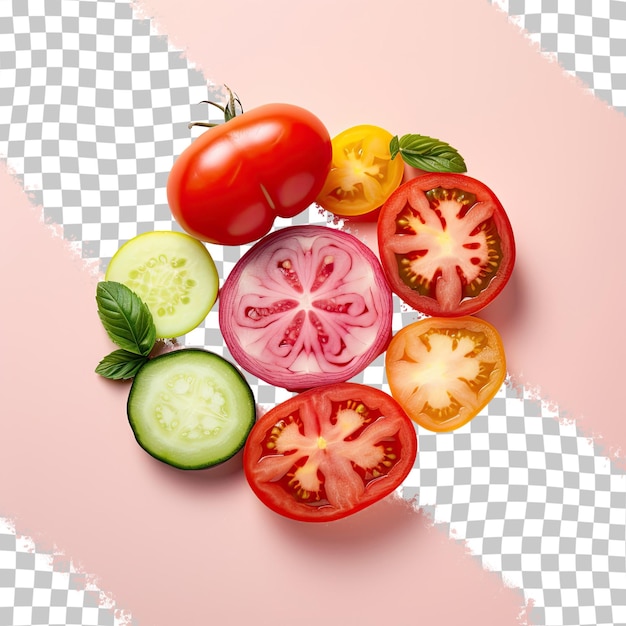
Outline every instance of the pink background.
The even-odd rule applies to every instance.
[[[94,296],[97,279],[42,220],[9,173],[0,171],[0,192],[6,214],[0,235],[5,253],[3,328],[2,390],[10,432],[0,440],[0,473],[18,478],[0,484],[0,513],[15,519],[17,530],[62,553],[89,574],[144,626],[220,623],[283,624],[354,624],[405,623],[506,625],[524,623],[522,594],[509,588],[411,507],[393,498],[347,520],[324,526],[299,525],[263,509],[246,486],[238,460],[216,471],[189,475],[166,467],[139,452],[124,416],[128,388],[96,377],[92,368],[111,347],[96,315]],[[484,0],[388,0],[382,4],[361,0],[320,0],[306,5],[283,0],[205,5],[197,0],[142,0],[137,9],[203,70],[209,81],[234,87],[248,109],[267,101],[287,101],[309,108],[325,121],[332,135],[356,123],[379,124],[394,133],[418,132],[445,139],[462,151],[471,174],[493,188],[509,213],[518,243],[518,265],[505,293],[483,314],[502,331],[513,380],[537,391],[621,463],[626,431],[616,357],[625,349],[625,329],[620,312],[625,222],[619,185],[625,169],[626,119],[587,93],[555,63],[547,61],[505,17]]]

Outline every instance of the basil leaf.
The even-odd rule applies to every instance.
[[[94,371],[106,378],[116,380],[126,380],[134,377],[142,366],[149,360],[147,356],[139,355],[133,353],[122,349],[119,349],[104,357]]]
[[[397,135],[392,138],[390,145],[391,160],[394,160],[400,150],[400,145],[398,136]]]
[[[135,293],[124,284],[112,281],[98,282],[96,298],[98,309],[98,314],[107,333],[113,342],[120,347],[132,353],[142,355],[148,355],[154,346],[156,339],[156,330],[150,310]]]
[[[465,161],[455,148],[440,140],[426,136],[414,134],[407,134],[398,139],[396,135],[392,140],[390,146],[392,158],[395,156],[394,149],[399,153],[404,162],[413,167],[431,172],[442,172],[461,173],[467,171]]]

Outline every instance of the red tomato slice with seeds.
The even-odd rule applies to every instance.
[[[273,408],[259,419],[251,431],[244,448],[244,472],[252,489],[262,502],[275,512],[292,519],[310,522],[329,522],[357,512],[389,495],[400,486],[414,464],[417,452],[417,439],[414,425],[396,401],[382,390],[355,383],[339,383],[301,393]]]
[[[378,222],[378,236],[381,259],[385,274],[393,291],[406,303],[415,309],[428,315],[448,317],[474,314],[490,303],[502,290],[510,278],[515,260],[515,244],[511,225],[503,207],[493,192],[481,182],[460,174],[435,173],[419,176],[402,184],[383,206]]]
[[[225,342],[234,359],[248,372],[273,385],[299,391],[316,386],[346,381],[359,373],[384,351],[391,336],[392,294],[385,280],[380,263],[371,250],[353,235],[325,226],[306,225],[283,228],[262,239],[239,260],[227,278],[220,293],[219,322]]]
[[[466,316],[457,318],[426,318],[403,327],[393,338],[387,348],[385,365],[391,394],[415,422],[432,431],[450,431],[461,427],[473,418],[497,393],[506,377],[506,362],[504,349],[499,333],[492,325],[476,317]]]

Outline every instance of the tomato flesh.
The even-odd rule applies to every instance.
[[[244,449],[244,468],[247,479],[256,495],[270,508],[284,516],[303,521],[331,521],[359,511],[388,495],[399,486],[413,466],[417,451],[415,427],[394,399],[380,390],[353,383],[340,383],[301,393],[272,409],[255,424]]]
[[[283,228],[262,239],[239,260],[226,280],[220,294],[219,321],[226,344],[234,358],[244,369],[271,384],[293,390],[302,390],[321,385],[345,381],[359,373],[384,350],[391,336],[392,297],[378,260],[368,248],[351,234],[323,226],[308,225]]]
[[[506,360],[501,338],[493,326],[481,319],[469,316],[457,318],[427,318],[404,327],[391,340],[386,355],[386,370],[392,396],[396,399],[414,421],[427,429],[435,431],[449,431],[460,427],[473,418],[496,394],[506,377]]]
[[[347,129],[332,139],[332,161],[331,168],[323,188],[317,199],[318,204],[325,209],[339,216],[357,216],[369,213],[379,208],[400,183],[404,172],[404,165],[401,158],[391,159],[390,144],[393,136],[387,131],[374,125],[360,125]]]
[[[384,270],[392,288],[407,304],[426,314],[445,317],[473,314],[488,304],[504,287],[512,273],[515,256],[514,238],[508,218],[496,196],[483,184],[466,176],[453,174],[431,174],[417,177],[403,184],[389,199],[382,208],[378,223],[379,246]]]
[[[184,230],[203,241],[226,245],[240,245],[257,240],[270,230],[276,217],[292,218],[312,204],[323,186],[330,167],[332,151],[330,136],[321,121],[307,110],[289,104],[268,104],[249,111],[205,132],[193,141],[174,162],[167,183],[168,201],[173,215]]]

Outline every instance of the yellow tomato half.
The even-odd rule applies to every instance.
[[[332,139],[332,166],[324,186],[316,202],[326,210],[340,216],[354,216],[368,213],[379,208],[400,184],[405,165],[399,156],[391,160],[390,145],[393,135],[382,128],[372,125],[358,125],[344,131]]]

